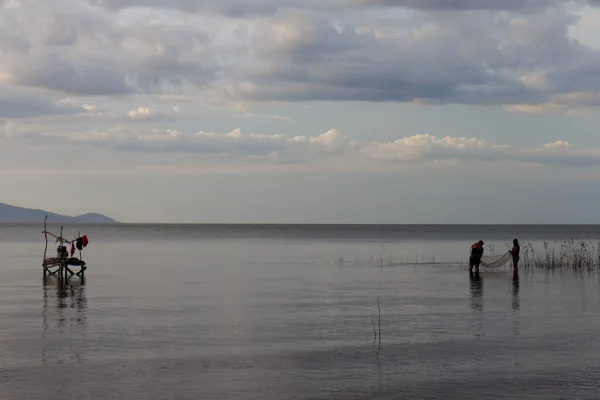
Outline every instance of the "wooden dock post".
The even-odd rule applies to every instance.
[[[45,261],[47,258],[48,237],[47,232],[47,220],[48,216],[47,215],[45,216],[44,225],[45,243],[44,256],[43,261],[44,259],[43,266],[43,272],[45,278],[46,276],[48,271],[46,265],[45,266]]]

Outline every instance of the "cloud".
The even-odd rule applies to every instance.
[[[110,56],[110,48],[118,43],[120,38],[109,18],[102,14],[92,12],[78,2],[61,0],[52,4],[27,0],[11,2],[0,10],[0,50],[3,60],[0,70],[5,82],[17,86],[47,89],[79,95],[117,95],[131,92],[126,84],[124,71],[119,64],[119,57]]]
[[[554,95],[546,102],[534,105],[524,104],[505,105],[504,108],[509,111],[528,113],[534,114],[551,113],[570,115],[580,115],[597,114],[600,106],[600,92],[574,92],[561,95]]]
[[[37,96],[29,92],[17,91],[0,85],[0,118],[28,118],[53,115],[71,115],[77,113],[80,109],[66,104],[60,104],[49,98],[41,96]]]
[[[151,109],[146,107],[139,107],[135,110],[133,110],[128,112],[128,116],[133,119],[142,119],[147,118],[153,115],[155,111]]]
[[[600,149],[582,149],[561,140],[534,148],[518,148],[513,146],[492,144],[475,138],[457,137],[448,137],[440,138],[426,134],[422,134],[400,139],[396,141],[387,143],[374,143],[366,146],[362,149],[363,153],[374,159],[386,162],[405,163],[418,163],[437,160],[458,160],[462,162],[478,161],[487,162],[500,162],[504,161],[536,164],[550,166],[588,167],[600,165]]]
[[[51,102],[41,100],[23,99],[8,99],[0,97],[0,118],[26,118],[43,115],[57,115],[74,114],[75,110],[72,108],[58,106]]]
[[[199,86],[213,77],[211,58],[207,53],[208,32],[192,23],[182,26],[176,23],[130,20],[126,22],[115,18],[111,14],[87,7],[77,0],[60,0],[55,4],[26,0],[22,0],[12,6],[0,9],[0,52],[3,56],[3,62],[0,68],[0,78],[4,83],[16,86],[43,89],[79,96],[116,96],[134,93],[166,93],[172,95],[180,95],[181,88],[187,84]]]
[[[317,157],[325,157],[340,154],[347,150],[351,141],[339,132],[332,130],[315,137],[300,136],[288,138],[283,135],[246,134],[237,129],[225,134],[221,134],[202,131],[192,134],[188,134],[174,130],[146,132],[131,132],[120,128],[109,131],[72,135],[68,137],[54,137],[66,143],[89,146],[95,148],[134,152],[185,153],[207,155],[241,157],[277,162],[304,162]]]
[[[499,159],[503,157],[508,149],[508,146],[500,146],[489,144],[484,141],[473,138],[460,138],[452,137],[438,138],[434,136],[426,134],[421,134],[400,139],[393,142],[380,143],[376,142],[365,146],[361,152],[371,158],[386,162],[420,162],[425,160],[448,159],[461,159],[466,160],[477,159],[485,161],[490,161]]]
[[[176,9],[181,11],[194,13],[199,11],[225,15],[231,17],[243,17],[251,15],[271,15],[277,13],[279,10],[292,8],[315,9],[326,8],[326,6],[322,6],[320,1],[312,0],[257,0],[253,1],[243,0],[222,0],[218,1],[208,0],[89,0],[89,3],[111,11],[114,11],[131,8],[143,8]],[[332,0],[332,3],[336,3],[336,0]],[[341,4],[341,1],[337,1],[337,4]]]
[[[0,98],[0,137],[7,137],[24,140],[34,146],[38,144],[43,145],[52,140],[65,141],[62,136],[66,137],[104,130],[109,130],[117,129],[121,125],[147,126],[151,129],[162,124],[170,124],[178,113],[175,111],[165,111],[142,107],[129,111],[116,111],[90,104],[78,105],[70,99],[57,101],[55,105],[42,103],[42,107],[30,101],[17,102],[13,99],[10,103],[4,103]]]
[[[222,0],[217,2],[210,0],[87,0],[92,4],[108,10],[115,11],[132,8],[143,8],[174,9],[194,13],[200,11],[226,15],[232,17],[246,17],[250,15],[273,15],[280,11],[288,9],[321,10],[380,7],[446,11],[483,10],[510,11],[521,11],[532,12],[558,5],[565,2],[561,0],[331,0],[327,2],[320,2],[313,0]],[[599,5],[600,1],[596,0],[577,0],[582,4]]]
[[[175,116],[181,111],[176,107],[175,107],[167,112],[160,111],[147,107],[140,106],[133,110],[130,111],[126,114],[130,121],[143,122],[149,122],[170,121],[174,120]],[[120,115],[116,114],[115,117],[115,122],[124,122],[124,118]]]
[[[245,113],[238,114],[234,116],[235,118],[254,119],[254,118],[258,119],[279,120],[283,120],[287,121],[292,119],[290,117],[276,114],[265,115],[257,114],[249,112],[243,112]]]
[[[35,55],[28,54],[24,56],[5,59],[4,69],[8,77],[5,81],[16,86],[43,88],[78,95],[122,95],[131,91],[125,83],[124,76],[110,66],[111,62],[106,59],[69,60],[49,54]]]
[[[574,22],[574,17],[565,11],[553,9],[533,16],[520,16],[485,12],[473,14],[418,14],[412,22],[416,27],[409,29],[400,27],[394,22],[348,24],[343,28],[332,25],[327,18],[320,18],[301,13],[292,13],[261,21],[247,36],[255,45],[239,65],[224,85],[213,85],[214,95],[229,99],[249,101],[316,101],[419,102],[423,104],[459,104],[482,105],[525,104],[540,105],[554,96],[573,92],[600,88],[600,52],[581,45],[568,37],[568,26]]]
[[[32,0],[19,0],[0,8],[0,50],[3,60],[0,70],[0,83],[79,97],[101,96],[118,98],[134,94],[167,99],[196,98],[213,105],[255,104],[265,102],[333,101],[406,102],[429,104],[505,105],[514,110],[547,110],[598,107],[593,101],[559,103],[555,99],[575,93],[600,92],[600,50],[586,46],[570,36],[569,29],[579,21],[577,12],[584,5],[600,5],[597,1],[567,3],[548,0],[378,0],[338,0],[325,3],[313,1],[274,1],[113,0],[40,2]],[[381,7],[412,8],[411,12],[381,11]]]
[[[497,144],[475,138],[459,137],[438,137],[427,134],[412,135],[388,142],[355,140],[334,129],[315,136],[300,135],[291,137],[281,134],[265,134],[243,133],[239,128],[227,133],[218,133],[203,131],[190,134],[175,130],[121,128],[66,134],[62,132],[51,133],[25,132],[9,136],[10,140],[41,146],[76,146],[105,151],[165,154],[184,154],[200,156],[217,164],[232,161],[239,163],[295,164],[320,165],[329,161],[357,170],[370,166],[390,167],[408,165],[426,165],[438,162],[452,162],[467,165],[474,162],[493,163],[517,163],[553,167],[585,167],[600,166],[600,149],[578,147],[566,141],[560,140],[531,148],[522,148],[509,145]]]
[[[560,3],[560,0],[454,0],[450,1],[446,0],[349,0],[350,3],[358,5],[367,6],[398,7],[414,9],[455,11],[459,10],[480,10],[525,11],[543,9]]]

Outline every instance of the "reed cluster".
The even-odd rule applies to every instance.
[[[543,241],[540,245],[537,246],[530,242],[522,242],[520,255],[519,268],[530,269],[592,271],[600,270],[600,240],[578,239],[567,239],[565,240],[556,240],[552,242]]]

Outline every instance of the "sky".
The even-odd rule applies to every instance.
[[[431,223],[435,224],[600,223],[600,0],[327,0],[53,0],[0,0],[0,202],[71,215],[97,211],[125,223]]]

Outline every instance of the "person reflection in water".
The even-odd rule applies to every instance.
[[[512,297],[512,306],[514,311],[517,311],[520,307],[519,286],[519,279],[518,274],[516,271],[513,276]]]
[[[471,274],[470,277],[471,308],[480,312],[483,308],[483,301],[482,297],[483,293],[483,282],[478,274]]]

